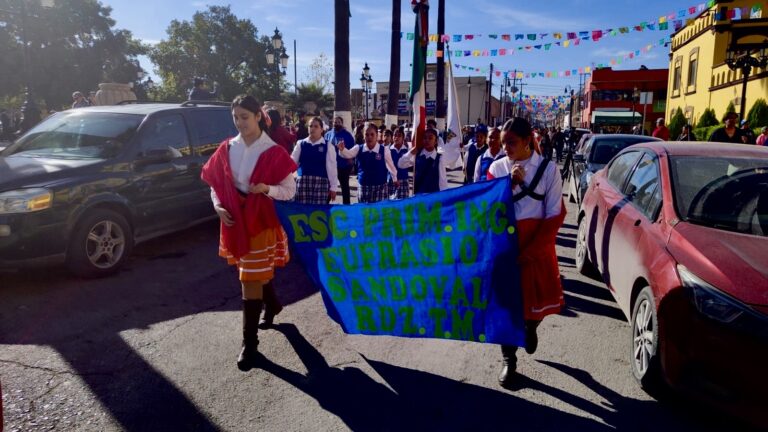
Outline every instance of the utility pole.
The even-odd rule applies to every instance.
[[[334,61],[335,79],[334,92],[335,98],[334,111],[334,117],[339,116],[343,119],[345,127],[352,129],[352,121],[350,97],[349,44],[349,21],[350,13],[349,0],[335,0],[334,5],[334,24],[335,30],[334,53]]]
[[[492,90],[494,66],[491,62],[490,67],[489,78],[486,91],[487,96],[487,100],[485,118],[486,125],[490,125],[491,111]]]
[[[297,46],[295,38],[293,42],[294,50],[294,57],[293,55],[294,61],[294,86],[295,94],[299,93],[298,92],[297,87]]]
[[[388,99],[385,120],[385,126],[389,127],[390,125],[399,123],[400,66],[400,52],[401,42],[400,38],[401,26],[401,0],[392,0],[392,21],[391,48]]]

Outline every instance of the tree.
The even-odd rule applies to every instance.
[[[747,116],[748,121],[751,127],[753,128],[765,126],[768,126],[768,105],[765,99],[760,98],[755,101]]]
[[[323,94],[331,90],[331,84],[334,78],[334,72],[333,65],[328,57],[325,53],[320,53],[310,64],[307,72],[305,72],[305,78],[309,84],[313,84],[319,88]]]
[[[732,101],[728,103],[728,105],[723,116],[721,120],[722,123],[724,123],[727,115],[732,112],[736,114],[735,107]]]
[[[697,124],[697,128],[703,128],[711,126],[718,125],[719,123],[716,117],[715,111],[711,108],[704,109],[704,111]]]
[[[674,140],[681,134],[683,126],[685,126],[688,122],[681,109],[678,107],[673,117],[669,122],[668,127],[670,134],[670,138]]]
[[[209,6],[208,10],[195,13],[190,21],[173,20],[167,30],[168,38],[157,44],[150,52],[150,58],[157,67],[157,71],[163,82],[157,93],[168,99],[185,99],[195,77],[202,77],[209,81],[218,83],[221,97],[227,101],[242,93],[250,93],[262,101],[272,98],[286,86],[282,75],[275,67],[266,64],[266,50],[271,40],[266,36],[259,37],[257,28],[250,20],[237,18],[227,6]]]
[[[11,97],[21,94],[26,81],[32,86],[34,98],[44,101],[48,109],[59,109],[70,104],[72,92],[76,90],[85,91],[97,89],[97,84],[105,79],[126,83],[136,81],[139,68],[136,58],[148,50],[126,30],[114,29],[115,22],[110,16],[112,9],[95,0],[57,0],[52,8],[43,8],[39,2],[25,2],[27,17],[22,20],[21,0],[5,1],[0,14],[0,21],[5,23],[0,30],[0,70],[13,72],[4,74],[0,82],[0,97]],[[24,71],[23,48],[24,33],[28,39],[29,71]]]

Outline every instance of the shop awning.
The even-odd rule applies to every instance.
[[[592,114],[591,124],[594,126],[606,126],[631,125],[640,123],[642,120],[642,114],[630,111],[593,111]]]

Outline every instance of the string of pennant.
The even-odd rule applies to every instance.
[[[558,71],[531,72],[493,70],[495,76],[501,77],[501,76],[520,79],[524,78],[528,79],[533,78],[560,78],[574,76],[585,73],[590,73],[596,68],[620,65],[624,62],[634,60],[651,51],[654,47],[667,45],[670,41],[667,37],[658,41],[658,44],[649,44],[635,51],[610,59],[608,63],[600,63],[582,67]],[[457,69],[480,73],[484,74],[489,72],[489,67],[475,67],[453,63],[453,66]]]
[[[633,32],[652,31],[666,31],[671,29],[677,31],[694,19],[696,15],[706,9],[710,8],[716,4],[715,0],[708,0],[707,4],[703,3],[660,17],[655,20],[642,22],[637,25],[587,31],[514,34],[429,34],[429,42],[434,43],[440,41],[446,43],[456,43],[466,41],[471,41],[485,37],[489,39],[506,41],[519,40],[531,41],[544,40],[549,37],[563,42],[583,40],[590,40],[597,41],[606,36],[617,36]],[[728,19],[735,20],[762,18],[763,4],[757,4],[751,7],[728,8],[714,12],[717,21]],[[401,33],[401,39],[404,35],[407,40],[412,41],[415,33]]]

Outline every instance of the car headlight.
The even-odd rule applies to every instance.
[[[678,265],[677,268],[683,285],[692,291],[692,299],[695,306],[700,313],[709,318],[728,325],[733,328],[757,335],[763,338],[768,338],[768,317],[756,311],[751,307],[721,291],[699,278],[682,265]]]
[[[0,193],[0,214],[23,213],[28,213],[43,210],[51,207],[53,200],[53,194],[50,190],[42,188],[33,188],[29,189],[22,189]]]

